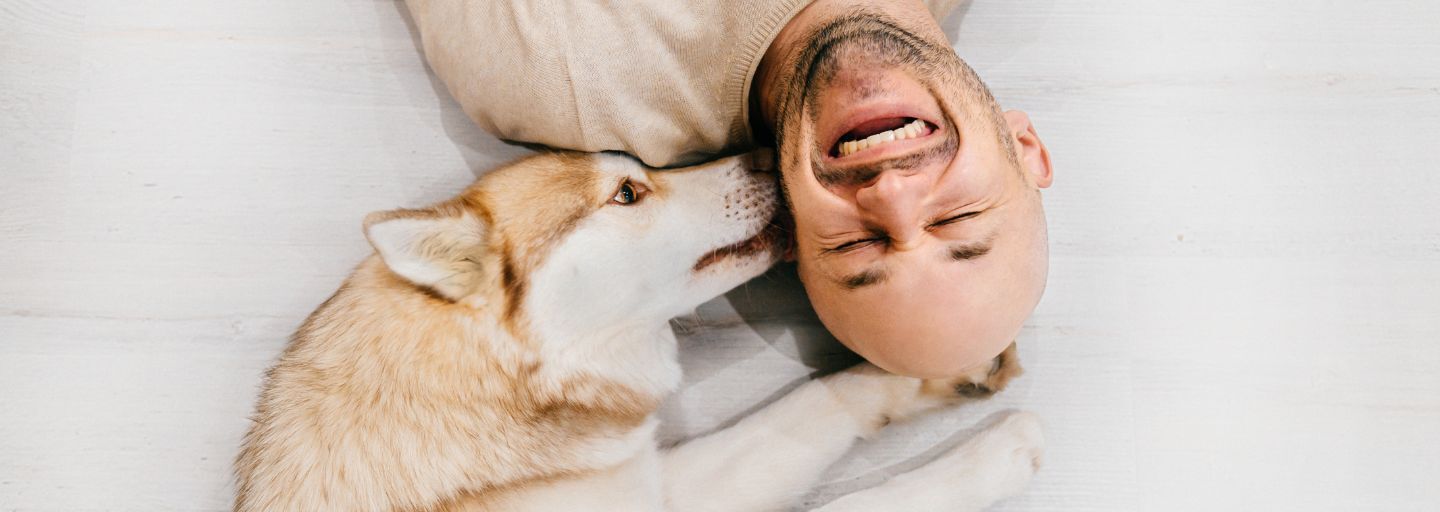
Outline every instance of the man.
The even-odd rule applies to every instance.
[[[473,120],[503,139],[588,151],[622,150],[655,167],[681,165],[762,145],[778,148],[782,182],[795,222],[795,251],[800,277],[820,319],[842,343],[877,365],[896,373],[921,377],[950,377],[990,360],[1011,342],[1043,293],[1047,264],[1046,230],[1039,191],[1053,179],[1048,152],[1023,112],[1002,112],[978,77],[957,57],[937,23],[955,4],[945,0],[927,6],[915,0],[790,0],[587,2],[496,2],[473,0],[408,0],[429,62]]]

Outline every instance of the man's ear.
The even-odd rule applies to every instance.
[[[366,237],[392,272],[413,283],[428,288],[452,300],[458,300],[470,294],[481,270],[480,259],[484,252],[484,239],[485,227],[479,219],[466,212],[455,214],[431,210],[394,210],[372,213],[365,218],[364,228]]]
[[[1027,114],[1020,111],[1009,111],[1004,113],[1004,117],[1008,125],[1009,131],[1014,140],[1014,145],[1021,168],[1038,188],[1046,188],[1050,186],[1053,180],[1053,170],[1048,150],[1039,137]]]

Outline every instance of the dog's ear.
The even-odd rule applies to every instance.
[[[366,237],[392,272],[415,284],[429,288],[453,301],[469,295],[481,270],[480,259],[484,252],[486,226],[476,216],[465,211],[445,211],[438,209],[424,210],[397,210],[373,213],[366,217],[364,226]]]

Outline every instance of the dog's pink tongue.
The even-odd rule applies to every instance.
[[[865,138],[871,135],[895,129],[906,125],[906,118],[900,117],[893,118],[885,118],[868,121],[856,126],[843,137],[841,141],[857,140]]]

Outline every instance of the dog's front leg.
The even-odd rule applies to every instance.
[[[900,512],[970,512],[982,510],[1000,500],[1018,493],[1029,481],[1040,465],[1044,444],[1039,419],[1031,413],[1019,412],[1010,414],[969,441],[915,470],[897,476],[878,486],[844,496],[820,508],[815,512],[870,512],[880,510]]]
[[[997,390],[1020,371],[1012,348],[989,365],[961,378],[942,381],[927,381],[890,374],[866,363],[808,383],[731,427],[685,443],[666,452],[662,461],[667,509],[674,511],[755,511],[785,509],[815,484],[823,471],[845,453],[857,439],[873,434],[893,420],[952,402],[959,397]]]

